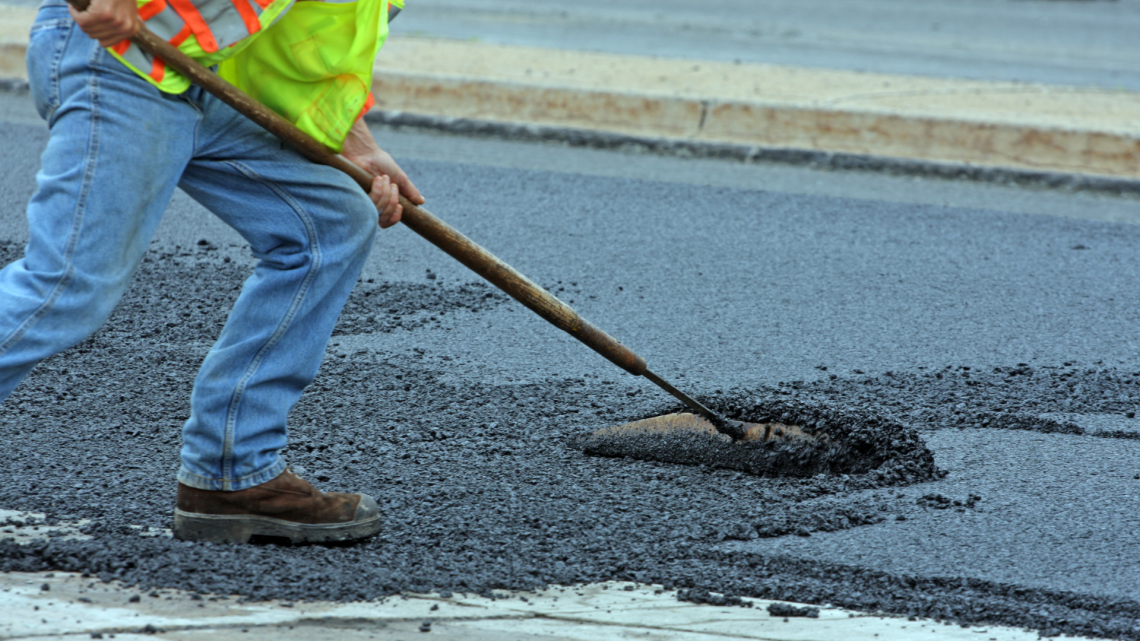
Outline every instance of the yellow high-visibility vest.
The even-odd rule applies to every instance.
[[[370,87],[374,60],[388,33],[387,18],[390,4],[402,9],[404,0],[357,0],[353,1],[287,0],[139,0],[139,12],[149,29],[204,65],[218,65],[218,74],[338,152],[352,124],[371,103]],[[189,89],[190,81],[126,40],[109,50],[127,66],[166,93],[180,93]]]

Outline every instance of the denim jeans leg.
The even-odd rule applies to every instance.
[[[30,237],[23,257],[0,270],[0,400],[5,399],[36,363],[85,339],[106,320],[129,284],[190,155],[196,112],[183,102],[164,97],[158,91],[126,70],[76,27],[63,2],[47,2],[41,7],[31,35],[28,52],[30,83],[37,107],[49,124],[50,136],[37,177],[37,189],[27,208]]]
[[[196,156],[187,169],[179,186],[243,235],[259,262],[247,280],[216,344],[209,352],[196,379],[191,401],[191,415],[184,428],[180,483],[207,490],[241,490],[273,479],[285,467],[279,453],[287,444],[286,416],[316,375],[336,321],[362,269],[377,231],[376,210],[371,201],[353,181],[335,170],[311,163],[212,97],[201,98],[205,115]]]

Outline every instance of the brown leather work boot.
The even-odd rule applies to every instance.
[[[372,497],[364,494],[322,493],[288,469],[270,482],[235,492],[201,490],[178,483],[173,532],[181,540],[246,543],[255,535],[288,538],[292,543],[346,541],[368,538],[378,533],[381,525],[378,505]]]

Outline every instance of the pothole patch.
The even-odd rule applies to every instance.
[[[597,432],[575,436],[570,445],[590,455],[630,458],[735,470],[761,476],[811,477],[822,474],[857,478],[856,484],[865,487],[909,484],[937,479],[945,474],[934,464],[934,457],[914,428],[880,417],[852,410],[837,409],[792,401],[768,401],[745,395],[709,404],[729,418],[745,422],[797,426],[815,438],[733,443],[726,439],[692,432],[654,434],[631,431],[614,433]]]

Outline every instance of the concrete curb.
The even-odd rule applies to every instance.
[[[397,129],[428,130],[467,136],[483,136],[504,139],[559,143],[577,147],[617,150],[641,151],[670,156],[732,160],[743,162],[766,162],[834,170],[868,171],[895,175],[914,176],[1092,193],[1120,196],[1140,196],[1140,180],[1070,173],[1039,171],[1006,167],[988,166],[800,149],[787,149],[638,136],[554,126],[510,123],[380,110],[373,110],[365,117],[368,122]]]
[[[35,16],[35,10],[31,8],[0,5],[0,79],[26,80],[25,58],[28,41],[28,32]]]
[[[415,38],[391,38],[377,69],[374,86],[378,110],[495,123],[516,123],[664,141],[675,146],[723,145],[774,151],[774,157],[819,153],[848,158],[881,158],[1029,172],[1140,179],[1140,94],[1100,89],[941,79],[698,61],[671,60]]]

